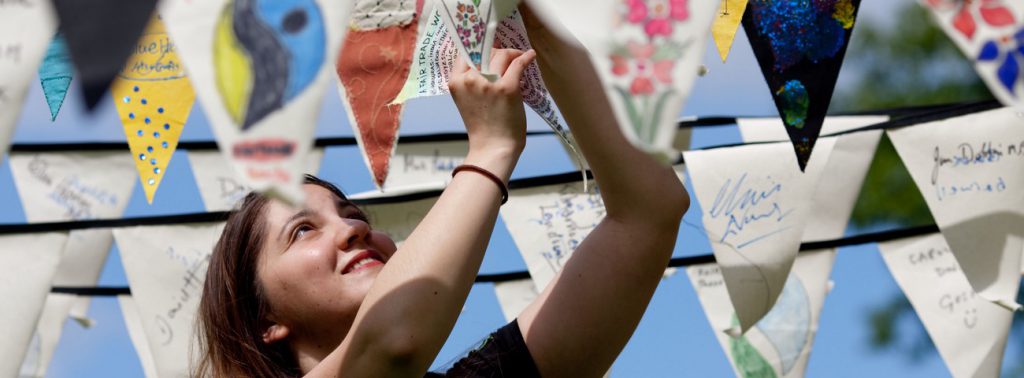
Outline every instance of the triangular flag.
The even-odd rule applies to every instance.
[[[1019,1],[981,1],[923,0],[919,2],[931,12],[939,24],[960,49],[973,62],[977,72],[987,85],[991,92],[1005,105],[1024,109],[1024,69],[1021,57],[1020,46],[1024,45],[1024,4]]]
[[[126,276],[138,309],[158,375],[164,377],[177,377],[189,375],[195,353],[189,353],[195,346],[194,328],[196,312],[202,293],[208,262],[214,246],[224,228],[224,223],[208,224],[118,228],[113,231],[120,253]]]
[[[802,241],[817,241],[841,238],[845,231],[882,134],[882,130],[871,130],[837,136],[833,149],[829,155],[819,154],[812,155],[811,159],[828,158],[812,199],[812,209],[802,237]],[[737,122],[744,142],[784,141],[787,137],[781,119],[775,118],[740,118]],[[823,133],[835,133],[855,129],[869,125],[887,121],[889,116],[846,116],[826,118],[823,124]]]
[[[67,48],[67,44],[63,36],[58,33],[53,39],[48,47],[43,61],[38,71],[43,92],[51,114],[51,121],[55,120],[64,101],[73,77],[73,68]]]
[[[474,67],[486,77],[495,78],[489,71],[489,65],[491,52],[494,42],[496,27],[497,15],[492,3],[499,0],[436,0],[439,4],[439,10],[448,28],[448,32],[459,37],[456,45],[460,50],[462,56],[466,57],[469,64]]]
[[[21,366],[19,378],[45,377],[46,373],[55,351],[67,319],[67,315],[79,298],[75,295],[50,293],[46,295],[46,299],[38,319],[29,349]],[[61,286],[55,282],[53,286]]]
[[[231,163],[244,185],[292,203],[300,203],[303,196],[301,185],[306,156],[311,149],[324,91],[334,75],[334,64],[341,48],[352,1],[297,0],[259,3],[252,0],[216,0],[204,1],[170,0],[162,3],[161,13],[168,31],[176,45],[223,154]],[[253,28],[233,27],[242,22]]]
[[[0,342],[0,376],[11,377],[17,376],[33,336],[33,331],[51,287],[51,282],[57,269],[67,236],[67,233],[48,233],[44,234],[24,234],[0,236],[0,265],[17,269],[17,274],[5,274],[0,277],[0,295],[9,303],[18,305],[4,307],[4,311],[0,311],[0,321],[6,327],[5,335]]]
[[[111,93],[122,122],[130,150],[148,203],[152,203],[154,194],[163,178],[193,104],[195,96],[173,42],[166,33],[160,16],[154,16],[111,88]]]
[[[820,315],[829,286],[829,276],[835,257],[835,249],[802,253],[798,256],[786,281],[782,293],[772,309],[745,334],[739,335],[729,331],[737,327],[737,321],[721,271],[716,264],[703,264],[687,267],[686,271],[696,292],[717,340],[726,354],[737,377],[803,377],[805,372],[818,326]]]
[[[194,179],[196,183],[206,211],[228,211],[236,207],[240,202],[252,189],[245,185],[219,151],[198,151],[192,150],[187,153]],[[302,172],[315,175],[319,170],[324,152],[324,148],[315,148],[305,157],[306,161]]]
[[[389,170],[389,161],[398,139],[398,129],[403,108],[402,104],[391,104],[406,82],[413,56],[417,33],[418,18],[423,1],[398,1],[357,0],[353,11],[350,28],[336,66],[340,85],[339,89],[357,140],[377,186],[382,188]]]
[[[975,377],[998,377],[1014,313],[981,298],[971,287],[941,234],[936,234],[887,242],[878,244],[882,257],[896,281],[906,295],[953,376],[958,378]]]
[[[581,192],[579,181],[574,181],[513,190],[509,194],[508,204],[500,209],[500,213],[517,248],[524,259],[532,279],[538,290],[544,289],[568,260],[576,248],[590,232],[600,223],[606,213],[603,201],[596,188],[590,188],[590,192]]]
[[[391,169],[384,186],[390,190],[394,188],[418,187],[429,188],[443,188],[452,178],[451,174],[452,170],[463,162],[469,150],[468,141],[464,140],[453,141],[414,143],[402,143],[397,145],[391,164]]]
[[[118,295],[117,299],[121,309],[124,322],[130,338],[143,369],[146,378],[156,378],[158,377],[153,356],[148,343],[138,307],[131,295]]]
[[[372,221],[373,228],[386,234],[399,246],[404,242],[437,201],[440,194],[439,190],[431,191],[398,191],[385,194],[378,192],[368,192],[360,193],[349,196],[367,215]]]
[[[743,25],[780,115],[784,121],[801,170],[806,167],[828,108],[853,28],[860,0],[791,1],[751,0],[743,17]]]
[[[514,319],[531,303],[538,297],[539,293],[531,279],[521,279],[512,281],[498,282],[494,284],[495,294],[504,317],[507,322],[511,322]]]
[[[746,331],[769,311],[782,291],[800,244],[806,222],[813,210],[811,199],[834,143],[835,138],[823,138],[818,153],[825,156],[814,160],[807,172],[801,172],[796,165],[792,154],[787,153],[789,146],[783,143],[760,144],[683,152],[697,200],[704,211],[703,223],[717,261],[721,268],[732,304],[736,311],[741,331]]]
[[[1024,129],[1021,117],[1013,108],[1003,108],[886,131],[899,155],[925,200],[935,220],[972,287],[983,297],[1010,309],[1020,308],[1016,301],[1020,278],[1021,255],[1024,248]]]
[[[96,107],[121,69],[154,12],[158,0],[94,0],[86,2],[74,0],[53,0],[67,44],[68,50],[75,66],[87,109],[92,110]]]
[[[43,58],[49,38],[53,35],[56,27],[56,21],[49,1],[26,1],[0,5],[0,69],[0,159],[6,154],[34,72]]]
[[[564,36],[575,35],[589,52],[624,135],[635,145],[667,163],[673,162],[679,156],[672,146],[677,127],[677,118],[698,74],[712,21],[718,6],[718,1],[669,1],[639,0],[626,3],[610,0],[561,0],[557,1],[531,1],[534,11],[553,31]]]
[[[743,15],[745,11],[748,0],[722,0],[712,25],[712,35],[722,61],[725,62],[732,46]]]

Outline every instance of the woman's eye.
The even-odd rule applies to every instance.
[[[293,235],[293,239],[299,239],[303,237],[306,233],[313,230],[311,226],[304,224],[303,225],[299,225],[294,231]]]

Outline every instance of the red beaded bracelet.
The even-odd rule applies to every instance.
[[[456,167],[452,172],[452,178],[459,172],[465,170],[476,172],[486,177],[495,183],[499,188],[501,192],[501,203],[502,205],[506,203],[508,199],[508,189],[502,180],[492,173],[483,168],[473,165],[463,164]]]

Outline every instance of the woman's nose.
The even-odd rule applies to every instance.
[[[370,232],[369,224],[357,219],[342,218],[338,223],[339,230],[336,234],[335,244],[343,251],[347,250],[358,244],[365,244],[366,239]]]

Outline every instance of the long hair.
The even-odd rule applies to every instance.
[[[203,291],[196,316],[199,353],[199,360],[193,371],[195,377],[279,377],[300,376],[301,372],[287,344],[283,342],[268,344],[263,342],[263,332],[269,325],[266,320],[271,308],[256,274],[259,254],[263,246],[266,223],[263,214],[270,199],[260,193],[252,192],[247,195],[236,210],[231,211],[223,231],[211,254]],[[303,182],[324,187],[342,199],[346,198],[337,186],[307,174]]]

